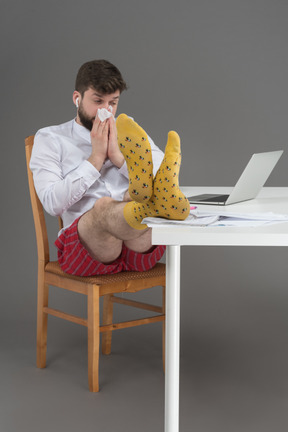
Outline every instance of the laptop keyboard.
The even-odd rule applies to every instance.
[[[209,198],[209,201],[214,202],[224,202],[228,199],[229,195],[219,195],[212,198]]]
[[[229,195],[218,195],[205,194],[196,196],[190,197],[188,197],[188,200],[191,202],[195,201],[199,202],[203,201],[216,202],[224,202],[228,199]]]

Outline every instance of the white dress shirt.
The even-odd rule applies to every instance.
[[[37,194],[46,211],[53,216],[62,216],[64,229],[71,225],[74,220],[92,208],[96,200],[105,196],[111,197],[121,202],[129,184],[126,161],[120,169],[113,165],[111,161],[107,158],[99,172],[88,160],[92,151],[90,134],[89,130],[78,124],[74,119],[63,124],[40,129],[36,134],[30,164]],[[163,159],[163,153],[148,136],[151,147],[153,164],[153,174],[155,175]]]

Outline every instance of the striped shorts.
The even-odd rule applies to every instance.
[[[62,232],[55,242],[55,244],[58,250],[58,260],[62,270],[66,273],[79,276],[90,276],[97,275],[112,274],[124,271],[146,271],[154,267],[164,254],[165,250],[165,245],[156,246],[150,253],[140,253],[130,250],[123,243],[122,251],[119,257],[113,262],[108,264],[104,264],[94,259],[85,248],[80,241],[77,227],[79,218],[72,223],[72,225]]]

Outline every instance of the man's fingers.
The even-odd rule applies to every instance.
[[[97,116],[94,121],[93,126],[91,132],[94,135],[92,136],[107,134],[108,132],[108,128],[107,121],[101,122],[99,118]]]

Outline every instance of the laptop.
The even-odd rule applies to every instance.
[[[191,204],[227,205],[253,199],[257,196],[261,189],[264,185],[277,163],[283,153],[283,150],[267,152],[253,154],[251,158],[236,184],[230,195],[216,194],[205,194],[187,197]]]

